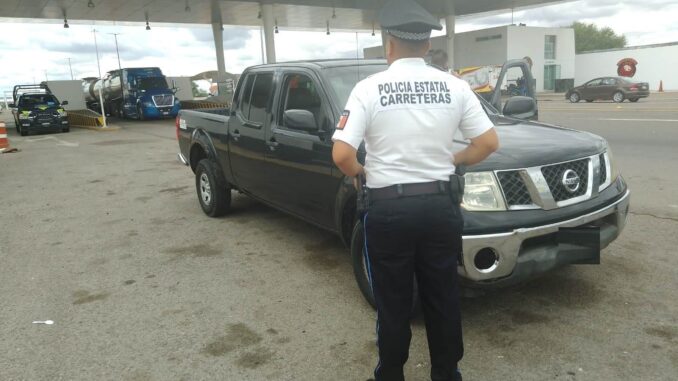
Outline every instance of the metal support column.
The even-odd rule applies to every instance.
[[[446,47],[448,55],[448,64],[449,68],[453,70],[455,69],[454,60],[454,54],[455,24],[455,19],[454,8],[451,8],[452,13],[445,17],[446,29]]]
[[[273,9],[273,4],[262,4],[262,14],[264,33],[266,51],[266,55],[267,63],[276,63],[275,44],[274,30],[275,24],[275,19]]]

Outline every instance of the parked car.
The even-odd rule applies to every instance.
[[[350,249],[357,284],[368,301],[374,303],[362,254],[364,238],[360,220],[356,215],[356,192],[351,178],[344,177],[332,161],[332,133],[353,87],[359,80],[388,68],[384,60],[362,61],[343,60],[287,63],[256,66],[245,70],[236,89],[231,108],[227,110],[182,110],[176,119],[179,159],[193,171],[199,204],[206,215],[214,217],[226,214],[230,208],[232,191],[239,191],[257,200],[337,234]],[[480,164],[468,168],[463,205],[464,222],[463,250],[458,269],[464,285],[473,288],[497,288],[521,282],[567,264],[598,263],[600,250],[616,239],[624,228],[629,207],[630,194],[605,140],[594,134],[517,119],[516,114],[528,119],[536,115],[536,102],[530,98],[517,96],[507,100],[502,113],[481,98],[484,110],[495,124],[502,148]],[[459,149],[469,142],[457,136]],[[365,151],[361,146],[358,159],[364,161]]]
[[[67,105],[67,101],[61,102],[54,96],[46,85],[16,85],[13,91],[13,103],[9,105],[12,110],[17,131],[23,136],[27,135],[31,132],[70,132],[70,127],[67,117],[67,113],[62,106]]]
[[[631,102],[636,102],[641,98],[649,97],[649,84],[645,82],[633,82],[628,79],[620,77],[603,77],[594,79],[580,86],[570,89],[566,94],[566,99],[573,103],[577,103],[581,100],[586,100],[586,102],[592,102],[595,100],[612,100],[617,103],[621,103],[627,99]]]

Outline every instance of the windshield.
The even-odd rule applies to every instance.
[[[47,94],[36,94],[34,95],[23,95],[20,100],[19,105],[21,107],[32,107],[44,105],[51,106],[55,106],[60,105],[58,101],[53,95]]]
[[[386,65],[372,65],[357,66],[359,65],[329,68],[325,71],[327,79],[330,85],[331,89],[339,103],[342,109],[347,102],[351,92],[357,83],[371,75],[384,71],[389,67]]]
[[[147,77],[143,78],[138,78],[138,86],[139,90],[167,89],[168,87],[167,83],[164,77]]]
[[[346,105],[351,92],[357,83],[371,75],[378,73],[387,69],[388,65],[366,65],[362,66],[350,66],[329,68],[325,71],[327,79],[335,96],[342,108]],[[480,96],[476,94],[487,114],[494,115],[500,114],[493,106]]]

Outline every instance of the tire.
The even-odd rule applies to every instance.
[[[376,304],[368,276],[366,265],[366,258],[364,254],[364,249],[365,243],[363,223],[361,221],[357,221],[352,232],[350,249],[353,269],[355,278],[359,288],[365,299],[372,307],[376,309]],[[415,278],[414,283],[414,290],[413,301],[411,309],[411,317],[415,317],[420,310],[417,282]]]
[[[229,211],[231,204],[231,190],[228,185],[216,163],[209,159],[203,159],[198,164],[196,168],[195,177],[196,190],[199,202],[202,209],[205,214],[211,217],[221,217]]]
[[[571,103],[578,103],[581,99],[580,94],[576,92],[574,92],[570,94],[569,99]]]
[[[28,131],[18,125],[17,126],[17,127],[19,130],[20,135],[22,136],[26,136],[28,135]]]
[[[623,102],[625,98],[623,93],[620,91],[618,91],[614,93],[612,99],[615,103],[621,103]]]
[[[639,101],[639,98],[633,98],[629,99],[629,101],[634,103]]]
[[[69,133],[70,131],[70,127],[66,127],[68,128],[63,128],[62,131],[64,133]]]
[[[595,100],[591,99],[587,99],[586,101],[587,103],[591,103]]]

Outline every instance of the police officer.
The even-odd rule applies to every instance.
[[[358,83],[352,92],[334,134],[333,159],[341,171],[348,176],[365,175],[370,199],[368,211],[363,218],[366,243],[365,255],[371,285],[377,308],[377,327],[379,362],[374,373],[377,381],[404,381],[403,367],[407,360],[411,335],[410,320],[415,274],[424,315],[431,362],[431,380],[436,381],[462,380],[456,363],[463,357],[463,350],[457,278],[457,261],[462,249],[461,238],[463,223],[460,207],[457,178],[453,176],[456,165],[473,165],[483,160],[498,148],[498,139],[491,122],[467,83],[427,65],[423,59],[430,47],[431,29],[442,30],[440,22],[413,0],[395,0],[387,3],[381,12],[379,21],[386,36],[385,45],[389,68]],[[471,143],[454,155],[453,139],[457,130]],[[356,159],[356,153],[361,141],[365,141],[366,157],[364,169]]]

